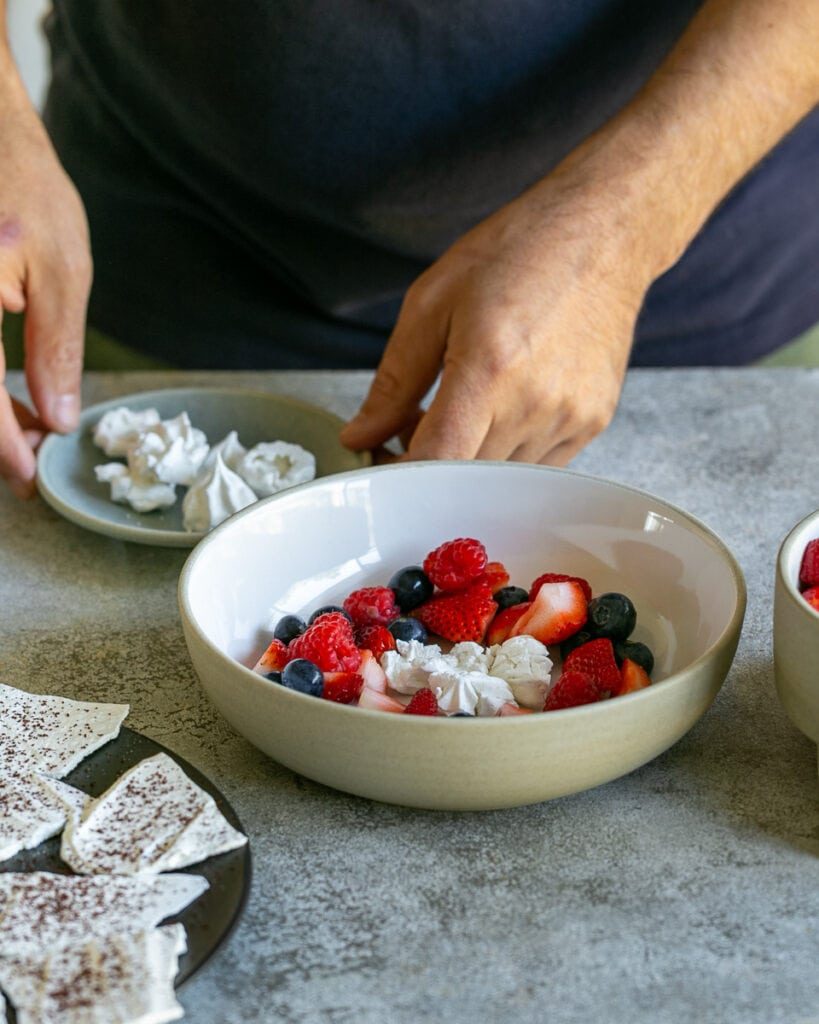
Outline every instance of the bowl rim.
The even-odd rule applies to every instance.
[[[177,597],[181,618],[216,659],[224,665],[240,672],[240,677],[248,684],[259,685],[276,693],[280,699],[315,702],[316,698],[275,684],[219,649],[204,632],[194,618],[187,593],[190,578],[206,547],[222,533],[247,515],[259,512],[262,506],[281,500],[299,491],[366,474],[414,470],[431,467],[508,467],[531,470],[557,476],[567,475],[631,493],[659,502],[685,520],[723,555],[731,572],[736,590],[736,603],[728,623],[713,643],[694,660],[661,681],[663,690],[668,683],[676,688],[681,686],[707,662],[731,643],[733,636],[741,633],[747,602],[747,589],[743,573],[737,560],[721,537],[697,517],[668,501],[642,489],[605,478],[572,470],[529,463],[488,460],[424,460],[415,462],[366,467],[318,478],[264,499],[235,514],[207,534],[188,555],[178,580]],[[532,723],[552,720],[557,713],[564,722],[568,717],[610,713],[612,707],[623,706],[621,702],[653,699],[659,689],[653,685],[618,698],[551,712],[516,716],[492,716],[470,718],[471,728],[485,727],[491,722],[505,722],[510,727],[532,727]],[[438,727],[445,719],[438,717],[392,715],[379,711],[327,701],[320,701],[326,712],[362,715],[383,722],[394,718],[416,727]]]
[[[89,428],[89,419],[100,416],[109,410],[136,400],[149,404],[157,399],[196,392],[201,395],[227,397],[239,399],[248,397],[272,400],[279,404],[297,408],[324,421],[338,432],[344,425],[344,420],[336,414],[321,406],[302,399],[259,388],[244,387],[239,385],[196,385],[159,388],[120,395],[82,408],[79,426],[68,434],[49,433],[38,449],[36,464],[36,484],[43,499],[62,516],[82,528],[120,540],[148,545],[185,548],[194,546],[206,537],[208,533],[180,531],[139,524],[132,526],[102,519],[68,502],[52,487],[46,474],[47,461],[52,455],[52,450],[74,435],[82,436]],[[362,461],[361,469],[368,469],[372,462],[371,453],[356,453]]]
[[[809,524],[815,524],[817,531],[817,538],[819,538],[819,508],[804,517],[792,527],[781,543],[779,549],[776,562],[777,574],[783,585],[785,593],[790,600],[808,620],[819,620],[819,612],[805,601],[796,583],[791,580],[786,570],[786,564],[790,559],[803,531],[807,531]]]

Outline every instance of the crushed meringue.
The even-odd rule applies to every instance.
[[[313,480],[316,473],[315,456],[299,445],[281,441],[258,443],[246,453],[239,464],[237,470],[246,483],[260,496],[268,496],[290,487]]]
[[[425,645],[416,640],[406,641],[398,640],[395,651],[388,651],[383,654],[380,664],[387,678],[389,687],[401,694],[413,695],[419,690],[429,686],[429,677],[434,672],[444,672],[457,667],[442,654],[440,647],[434,644]]]
[[[209,468],[199,475],[185,495],[182,506],[184,529],[190,532],[204,533],[222,522],[234,513],[256,502],[257,496],[239,475],[231,470],[223,460],[221,453],[217,453]]]
[[[96,875],[92,876],[65,875],[46,872],[0,873],[0,951],[18,957],[33,956],[52,948],[94,938],[103,939],[111,935],[154,928],[166,918],[175,916],[208,889],[208,882],[200,875],[177,873],[173,874],[125,876]]]
[[[123,406],[113,409],[106,413],[95,426],[93,434],[93,443],[104,451],[109,457],[126,456],[129,450],[137,441],[140,434],[149,428],[160,423],[160,416],[157,410],[152,408],[141,411],[135,411]]]
[[[178,972],[179,957],[187,948],[184,926],[177,924],[157,929],[109,936],[103,943],[91,937],[74,945],[45,950],[38,956],[20,959],[0,953],[0,979],[21,1021],[36,1021],[40,1024],[110,1024],[114,1021],[135,1024],[163,1024],[183,1017],[183,1009],[175,998],[173,982]]]
[[[504,679],[509,686],[518,704],[538,711],[542,710],[550,686],[552,663],[547,647],[535,638],[528,635],[518,635],[507,640],[502,644],[491,647],[487,653],[490,661],[489,674]]]
[[[128,467],[133,478],[146,482],[151,480],[169,484],[191,486],[209,451],[206,435],[192,425],[187,412],[182,412],[176,417],[150,427],[141,434],[137,443],[127,451]]]
[[[54,790],[64,801],[67,820],[61,843],[61,858],[79,874],[107,873],[128,875],[176,870],[245,845],[248,838],[230,825],[219,810],[213,798],[194,783],[171,757],[162,753],[144,760],[125,773],[98,799],[77,796],[66,800],[65,784]]]
[[[95,466],[95,474],[98,481],[110,484],[110,499],[117,503],[128,504],[136,511],[141,513],[153,511],[159,508],[171,507],[176,502],[176,490],[174,485],[134,477],[123,463],[109,463]]]

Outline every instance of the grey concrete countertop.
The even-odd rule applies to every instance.
[[[771,626],[774,561],[778,544],[791,525],[819,504],[819,371],[740,370],[631,372],[616,421],[575,463],[575,468],[646,488],[698,515],[724,538],[739,558],[749,586],[748,616],[734,668],[711,711],[676,747],[632,775],[590,792],[535,806],[492,813],[430,813],[379,805],[313,784],[270,761],[235,734],[207,703],[189,663],[175,606],[175,584],[185,553],[128,545],[88,533],[63,520],[38,500],[24,505],[0,492],[0,679],[12,685],[84,699],[131,702],[129,724],[171,747],[211,776],[234,804],[251,836],[256,871],[248,909],[231,941],[180,993],[189,1020],[201,1024],[244,1022],[395,1024],[504,1022],[508,1024],[662,1024],[687,1021],[762,1024],[819,1022],[819,795],[815,747],[789,723],[776,699],[772,675]],[[367,374],[176,374],[90,375],[84,384],[87,403],[164,385],[239,382],[319,401],[345,416],[353,412],[366,387]],[[10,384],[19,394],[23,380],[12,373]]]

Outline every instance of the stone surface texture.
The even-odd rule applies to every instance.
[[[230,942],[180,993],[190,1022],[281,1022],[296,1024],[473,1024],[502,1021],[506,1024],[667,1024],[684,1021],[766,1024],[819,1022],[819,798],[815,747],[787,720],[774,692],[771,645],[774,564],[778,544],[792,525],[819,504],[819,370],[749,370],[632,371],[614,424],[577,459],[573,468],[648,489],[701,518],[731,545],[747,577],[749,603],[744,633],[732,672],[712,709],[680,743],[632,775],[589,792],[544,804],[494,813],[430,813],[376,804],[313,784],[272,762],[233,732],[208,703],[189,663],[177,613],[175,587],[185,552],[125,544],[88,533],[65,521],[38,499],[25,505],[0,492],[0,679],[9,684],[80,699],[131,703],[130,725],[177,751],[211,776],[236,807],[251,838],[256,871],[247,912]],[[318,402],[347,417],[367,389],[366,373],[176,373],[87,376],[85,403],[157,387],[231,382],[262,387]],[[23,378],[12,373],[10,388],[22,395]]]

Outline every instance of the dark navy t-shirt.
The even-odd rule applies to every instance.
[[[119,339],[188,366],[375,366],[408,284],[462,233],[551,170],[575,145],[611,117],[650,76],[700,6],[699,0],[384,0],[234,0],[229,5],[205,0],[57,0],[49,25],[55,72],[45,118],[63,162],[79,188],[88,209],[96,265],[89,320]],[[813,113],[725,200],[679,263],[654,284],[640,318],[633,361],[645,364],[744,363],[784,343],[819,318],[819,112]]]

